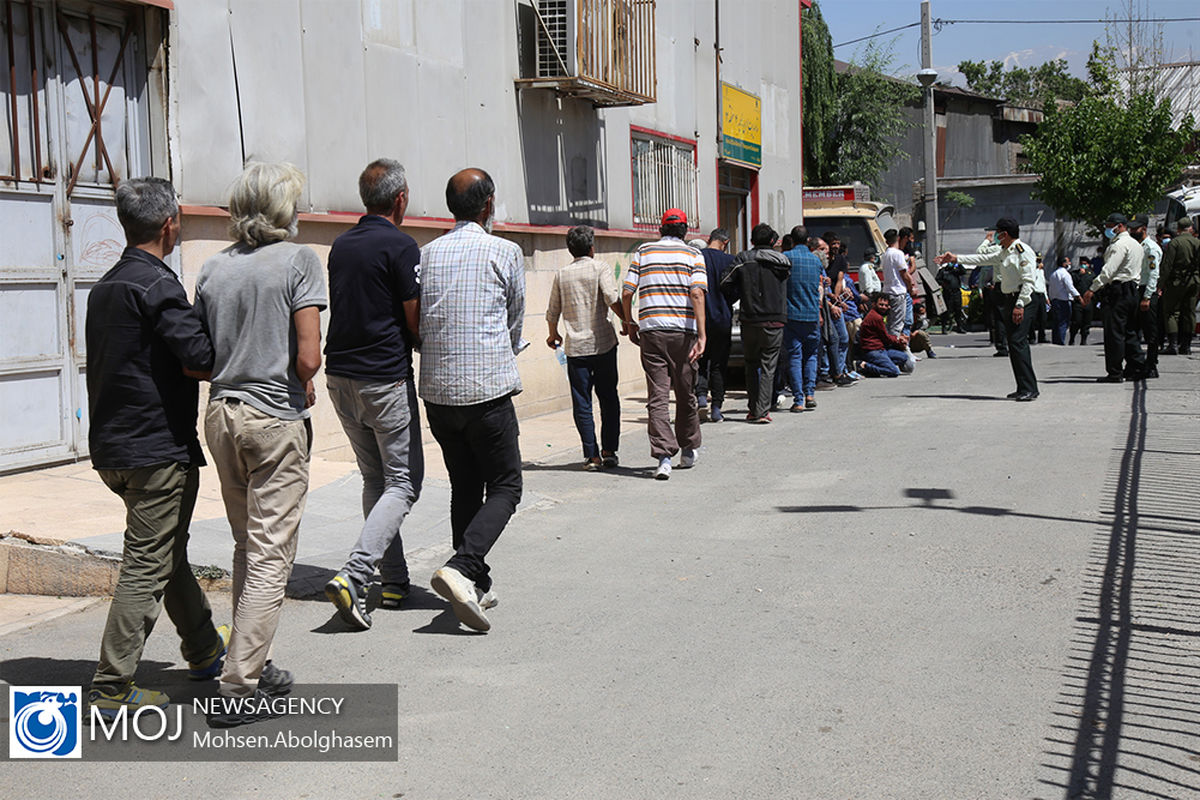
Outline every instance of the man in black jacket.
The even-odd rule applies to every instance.
[[[105,718],[115,718],[121,708],[164,707],[170,702],[165,693],[137,688],[132,681],[148,635],[164,606],[182,641],[181,650],[189,665],[188,677],[198,681],[219,675],[226,645],[213,624],[210,606],[191,572],[186,552],[189,526],[198,490],[200,468],[205,462],[197,436],[198,380],[212,369],[215,351],[178,278],[163,261],[180,238],[179,209],[172,184],[158,177],[123,181],[116,192],[117,213],[129,244],[118,262],[98,281],[89,294],[86,327],[91,459],[103,482],[126,503],[127,513],[123,561],[101,644],[100,656],[88,700]]]
[[[773,396],[774,376],[782,343],[784,325],[787,319],[787,285],[792,266],[789,259],[772,248],[779,237],[771,227],[764,223],[754,227],[751,234],[752,248],[739,254],[722,281],[721,288],[731,302],[740,300],[739,313],[749,405],[747,420],[762,424],[771,422],[769,408]]]

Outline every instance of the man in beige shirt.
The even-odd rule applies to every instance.
[[[594,470],[617,465],[620,430],[620,405],[617,389],[618,378],[616,350],[618,338],[609,317],[610,308],[624,325],[620,295],[613,270],[610,266],[594,258],[594,230],[587,226],[576,226],[567,231],[566,242],[574,261],[556,272],[551,290],[546,316],[549,332],[546,342],[551,349],[563,348],[571,392],[574,420],[582,442],[585,469]],[[592,391],[599,400],[601,421],[601,444],[597,446],[592,408]],[[565,339],[559,335],[558,325],[561,316],[565,329]]]
[[[1139,282],[1142,264],[1146,257],[1144,249],[1128,234],[1128,220],[1121,213],[1113,213],[1105,220],[1104,233],[1109,243],[1104,256],[1104,266],[1082,298],[1083,306],[1089,306],[1094,295],[1100,293],[1104,315],[1104,345],[1106,373],[1096,381],[1107,383],[1120,383],[1126,380],[1143,380],[1146,372],[1145,356],[1137,337],[1137,317],[1139,301]]]

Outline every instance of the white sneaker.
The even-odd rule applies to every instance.
[[[456,617],[461,623],[472,629],[484,632],[490,630],[490,622],[484,614],[475,584],[453,567],[445,566],[435,571],[429,584],[440,596],[449,601]]]
[[[671,458],[668,456],[660,459],[659,464],[655,472],[654,476],[656,480],[668,480],[670,477],[672,469]]]
[[[498,605],[498,599],[494,587],[485,593],[477,589],[478,601],[481,609],[487,610],[493,608]]]
[[[698,460],[698,450],[684,449],[681,451],[680,466],[681,469],[686,469],[694,467]]]

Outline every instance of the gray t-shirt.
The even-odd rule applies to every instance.
[[[204,320],[213,342],[215,355],[210,398],[237,398],[263,412],[289,421],[307,417],[304,388],[294,370],[298,344],[292,314],[311,305],[323,310],[328,305],[322,266],[316,253],[309,247],[283,241],[251,249],[240,243],[231,246],[205,261],[197,281],[195,306]]]

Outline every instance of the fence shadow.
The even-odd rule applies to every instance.
[[[1200,464],[1200,431],[1194,426],[1163,431],[1150,427],[1145,383],[1137,383],[1131,396],[1132,405],[1124,448],[1115,451],[1106,489],[1111,517],[1098,534],[1073,639],[1049,733],[1045,739],[1039,782],[1068,798],[1146,797],[1151,798],[1200,797],[1200,587],[1195,567],[1200,558],[1200,535],[1193,514]]]

